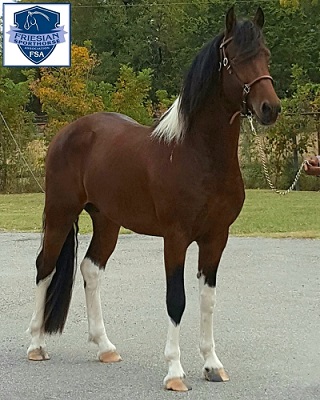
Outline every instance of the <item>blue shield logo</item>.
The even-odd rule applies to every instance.
[[[39,64],[43,61],[48,58],[58,44],[65,42],[64,33],[65,35],[64,27],[59,27],[60,21],[60,13],[39,6],[35,6],[30,8],[14,13],[14,21],[15,27],[11,27],[9,32],[10,36],[9,42],[17,44],[21,52],[31,61],[35,64]]]

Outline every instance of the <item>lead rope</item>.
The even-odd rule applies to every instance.
[[[285,195],[293,191],[300,177],[303,170],[305,164],[307,164],[307,160],[303,161],[299,169],[296,174],[296,175],[292,184],[288,189],[283,191],[276,189],[271,180],[267,166],[266,157],[263,149],[261,140],[255,128],[253,123],[253,119],[251,114],[246,114],[247,118],[250,124],[251,129],[253,133],[254,137],[258,139],[258,145],[260,157],[262,161],[263,169],[265,177],[268,183],[271,190],[276,193],[281,195]]]

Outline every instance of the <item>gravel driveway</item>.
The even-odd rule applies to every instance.
[[[193,390],[185,394],[166,392],[162,389],[162,381],[167,371],[163,355],[167,326],[162,245],[162,239],[135,235],[124,235],[119,238],[118,246],[109,263],[103,280],[102,301],[108,336],[116,345],[124,361],[114,365],[104,365],[96,361],[96,347],[87,342],[87,326],[82,278],[78,270],[72,302],[64,335],[48,337],[47,343],[52,359],[46,362],[28,362],[26,358],[29,336],[25,332],[32,314],[34,301],[35,258],[40,244],[40,234],[0,233],[0,250],[2,257],[0,272],[1,289],[0,294],[0,400],[72,399],[79,400],[119,399],[150,400],[179,398],[226,400],[258,400],[262,399],[279,400],[320,399],[320,309],[319,303],[320,275],[320,242],[316,240],[244,238],[231,237],[221,261],[218,279],[218,301],[215,318],[215,336],[218,354],[230,376],[229,383],[208,383],[201,378],[202,363],[198,350],[199,312],[196,274],[197,248],[193,244],[188,251],[186,271],[187,306],[182,325],[181,344],[182,363]],[[89,236],[80,236],[79,260],[81,260],[89,241]]]

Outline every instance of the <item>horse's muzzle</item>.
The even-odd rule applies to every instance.
[[[255,113],[258,119],[262,125],[270,125],[274,123],[277,119],[278,116],[281,111],[281,106],[280,102],[274,105],[266,101],[264,102],[263,102],[260,108],[259,113]]]

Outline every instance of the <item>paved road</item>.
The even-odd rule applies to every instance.
[[[96,361],[96,347],[87,342],[87,327],[82,280],[78,270],[69,317],[64,335],[48,337],[48,349],[52,357],[50,361],[38,363],[27,362],[26,354],[29,338],[25,331],[33,311],[34,293],[34,259],[40,243],[40,235],[1,233],[0,238],[1,265],[0,270],[0,400],[29,400],[62,399],[91,400],[110,399],[151,400],[180,398],[226,400],[258,400],[262,399],[279,400],[320,399],[320,311],[319,302],[320,242],[315,240],[262,239],[258,238],[230,238],[221,263],[218,281],[218,304],[216,310],[216,332],[217,352],[229,373],[232,381],[225,383],[209,383],[201,379],[202,362],[198,353],[198,295],[196,275],[197,248],[192,245],[188,253],[186,275],[187,308],[183,320],[181,344],[182,362],[193,390],[184,395],[162,391],[162,380],[167,371],[163,356],[167,325],[164,298],[165,294],[161,239],[134,235],[122,236],[104,277],[102,299],[109,338],[117,345],[124,361],[115,365],[104,365]],[[82,258],[89,240],[88,236],[80,236],[80,258]]]

